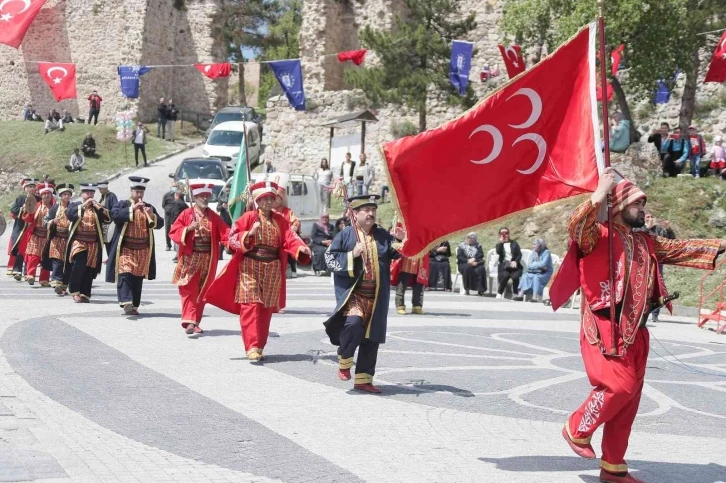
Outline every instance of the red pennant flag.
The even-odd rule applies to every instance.
[[[608,80],[607,82],[607,100],[608,102],[612,101],[614,91],[612,86],[610,82]],[[596,92],[596,100],[599,102],[603,101],[602,100],[602,93],[601,86],[599,80],[597,81]]]
[[[716,82],[720,83],[726,81],[726,33],[725,31],[718,43],[711,60],[708,71],[704,80],[704,82]]]
[[[396,202],[408,234],[401,251],[406,256],[417,256],[444,240],[461,237],[466,232],[508,215],[535,208],[543,209],[548,203],[594,191],[598,180],[598,164],[602,165],[595,87],[595,23],[582,30],[566,44],[527,71],[524,75],[495,92],[459,118],[426,132],[387,143],[383,148]]]
[[[347,51],[338,53],[337,56],[339,62],[344,62],[350,60],[356,65],[361,65],[364,61],[366,55],[367,49],[359,49],[361,50]]]
[[[620,63],[622,59],[624,48],[624,44],[620,44],[616,49],[611,50],[611,73],[614,77],[617,74]]]
[[[56,101],[60,101],[64,99],[72,99],[77,97],[75,71],[75,64],[69,63],[55,63],[43,62],[38,64],[38,68],[42,78],[47,83],[51,90]]]
[[[524,59],[521,53],[521,47],[517,45],[511,44],[505,48],[503,45],[498,45],[500,51],[508,74],[510,79],[525,71],[526,67]]]
[[[228,77],[231,72],[231,63],[216,63],[214,64],[193,64],[197,69],[208,78],[213,79],[221,77]]]
[[[10,46],[17,49],[21,44],[25,35],[31,24],[44,4],[46,0],[4,0],[0,2],[0,43]]]

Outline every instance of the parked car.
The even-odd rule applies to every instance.
[[[233,121],[229,121],[217,125],[212,130],[202,150],[202,156],[206,158],[211,157],[220,159],[225,165],[229,172],[233,172],[236,166],[244,137],[245,130],[248,136],[247,145],[248,152],[250,157],[249,161],[251,169],[253,169],[260,164],[260,152],[261,144],[256,124],[251,122]]]
[[[293,211],[301,223],[301,231],[300,235],[305,239],[309,238],[311,234],[313,225],[319,218],[322,206],[321,205],[316,180],[309,175],[280,173],[276,172],[267,174],[263,173],[252,173],[251,177],[253,183],[268,179],[278,183],[282,180],[287,180],[286,184],[288,199],[288,205]],[[228,186],[232,180],[227,181]]]
[[[215,114],[214,118],[210,120],[210,126],[206,131],[207,138],[215,126],[224,122],[235,121],[243,121],[257,123],[260,140],[261,143],[263,131],[263,117],[257,113],[254,108],[243,106],[228,106],[221,109]]]
[[[212,210],[216,211],[219,195],[229,178],[229,173],[224,164],[221,160],[214,158],[186,158],[180,164],[175,172],[168,175],[176,182],[180,182],[184,183],[188,180],[190,184],[201,183],[213,184],[213,192],[211,197],[209,206]],[[185,201],[190,204],[192,203],[191,197],[188,193],[185,197]]]

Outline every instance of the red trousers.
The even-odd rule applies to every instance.
[[[640,402],[649,349],[649,333],[645,327],[638,330],[634,342],[622,357],[605,357],[598,346],[589,344],[581,333],[581,352],[589,381],[595,387],[580,408],[569,417],[567,428],[571,438],[575,443],[589,444],[592,435],[599,426],[604,425],[603,433],[601,467],[610,472],[628,472],[624,458],[631,430]]]
[[[240,304],[240,314],[239,319],[245,350],[248,355],[253,352],[262,353],[267,342],[269,333],[270,325],[274,307],[265,307],[258,302],[253,304]]]
[[[198,302],[199,294],[201,288],[199,287],[200,275],[198,271],[187,284],[182,286],[178,286],[179,293],[181,297],[182,306],[181,321],[182,327],[186,328],[191,323],[200,324],[206,303],[202,300]]]
[[[37,269],[41,263],[41,257],[34,255],[26,255],[26,279],[31,278],[35,278]],[[50,278],[50,271],[46,270],[41,267],[40,272],[39,280],[41,283],[45,282],[49,282]]]

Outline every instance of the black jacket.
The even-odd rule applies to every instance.
[[[165,104],[159,104],[157,108],[157,119],[165,121],[168,117],[168,106]]]
[[[188,208],[188,206],[183,199],[174,199],[170,205],[169,224],[173,224],[178,217],[184,210]]]
[[[521,259],[522,255],[520,247],[516,241],[510,240],[511,245],[511,249],[512,261],[516,262],[518,267],[521,267]],[[496,252],[499,257],[499,264],[504,263],[505,257],[505,253],[503,243],[499,242],[496,246]]]
[[[86,146],[95,149],[96,147],[96,143],[94,138],[85,138],[82,144],[82,146]]]
[[[457,260],[457,264],[467,264],[469,259],[465,252],[457,247],[457,254],[456,252]],[[473,257],[477,263],[484,263],[484,256],[483,249],[481,244],[477,243],[477,248],[476,255]]]
[[[350,178],[353,179],[356,165],[355,161],[351,161],[351,164],[349,174]],[[344,171],[345,163],[342,163],[340,169],[340,177],[344,177]]]
[[[162,210],[164,211],[166,219],[171,217],[172,204],[175,200],[174,194],[171,190],[163,195],[162,202]]]

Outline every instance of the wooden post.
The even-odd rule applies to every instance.
[[[334,127],[331,127],[330,130],[329,146],[328,163],[329,168],[331,168],[332,164],[332,158],[331,160],[332,154],[332,142],[334,135]]]
[[[364,121],[360,124],[362,124],[361,141],[361,153],[365,153],[365,144],[366,126],[366,122]]]

